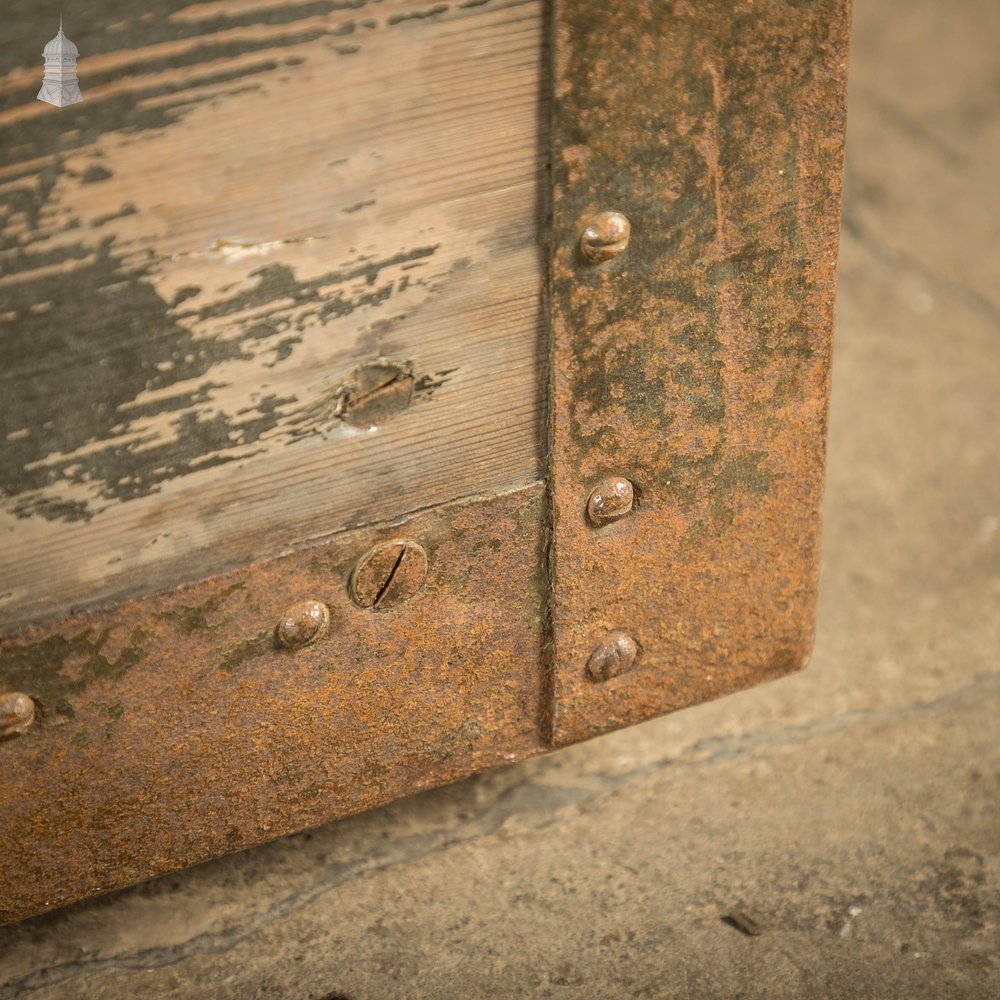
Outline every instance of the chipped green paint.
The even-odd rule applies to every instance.
[[[113,503],[147,496],[168,480],[246,457],[247,449],[281,424],[293,438],[301,436],[296,415],[301,406],[294,396],[263,395],[245,413],[198,412],[211,398],[213,370],[223,363],[243,358],[250,344],[268,338],[279,338],[278,359],[287,357],[301,338],[301,319],[289,322],[286,302],[293,301],[299,314],[321,323],[384,300],[409,281],[407,276],[379,282],[381,272],[430,258],[436,247],[421,247],[381,260],[362,260],[354,267],[302,281],[285,265],[270,265],[259,271],[257,287],[196,311],[183,310],[184,296],[169,304],[156,294],[145,277],[149,269],[127,270],[106,245],[100,259],[75,271],[72,285],[59,275],[20,282],[9,288],[5,305],[18,312],[18,322],[4,329],[9,353],[2,380],[6,402],[0,413],[0,438],[8,441],[0,456],[0,488],[15,515],[84,520]],[[176,413],[173,438],[161,444],[148,438],[130,439],[129,428],[145,418]],[[193,334],[189,322],[250,313],[253,319],[237,323],[235,336],[207,339]],[[50,493],[54,481],[87,484],[97,492],[93,502],[67,502]],[[353,296],[321,294],[321,289],[359,281],[365,286]],[[60,261],[34,255],[22,259],[25,271]],[[163,395],[165,389],[203,379],[199,389]],[[44,314],[33,314],[29,306],[38,301],[53,303]],[[156,403],[136,403],[142,393],[161,393]]]
[[[387,23],[391,26],[402,24],[411,21],[418,21],[436,17],[448,11],[450,5],[445,3],[441,3],[428,8],[400,13],[390,16]]]

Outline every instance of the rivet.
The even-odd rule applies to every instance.
[[[23,734],[28,730],[34,721],[36,712],[35,704],[32,698],[26,694],[14,692],[0,694],[0,737],[5,737]]]
[[[632,667],[639,653],[638,645],[630,635],[622,630],[608,633],[591,654],[587,663],[586,670],[591,679],[595,681],[604,681],[624,673]]]
[[[600,263],[617,257],[627,248],[630,237],[630,220],[618,211],[604,211],[591,218],[581,236],[580,249],[585,258],[592,263]]]
[[[289,648],[300,648],[316,640],[327,629],[329,622],[329,610],[323,602],[312,600],[303,600],[292,605],[284,613],[277,626],[277,635],[281,644]]]
[[[630,481],[621,477],[608,477],[601,481],[591,492],[587,505],[587,516],[592,524],[599,525],[610,523],[630,513],[634,504],[634,488]]]
[[[380,544],[369,551],[357,564],[352,574],[349,585],[349,594],[356,605],[367,609],[385,609],[401,604],[416,595],[424,584],[428,569],[428,558],[424,549],[413,540],[403,539]]]

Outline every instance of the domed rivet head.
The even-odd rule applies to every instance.
[[[34,701],[30,696],[18,692],[0,693],[0,737],[6,737],[24,734],[31,726],[35,720],[36,708]]]
[[[612,631],[598,645],[591,654],[587,663],[586,670],[589,677],[596,682],[609,680],[631,669],[637,658],[640,649],[634,639],[625,631]]]
[[[280,643],[287,648],[300,648],[313,642],[323,634],[329,623],[329,610],[323,602],[312,600],[304,600],[289,607],[282,616],[277,626],[277,636]]]
[[[587,515],[592,525],[598,526],[612,522],[630,513],[634,504],[634,488],[630,481],[621,477],[608,477],[600,482],[591,493],[587,505]]]
[[[589,220],[580,238],[580,248],[584,257],[591,263],[600,263],[617,257],[627,248],[630,237],[630,220],[618,211],[605,211],[596,215]]]
[[[352,574],[349,585],[349,593],[355,604],[364,609],[383,610],[401,604],[415,596],[423,586],[428,572],[428,557],[424,549],[416,542],[407,538],[386,543],[373,547],[357,564]]]

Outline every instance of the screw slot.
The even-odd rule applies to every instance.
[[[401,604],[415,596],[425,584],[428,568],[428,558],[424,549],[417,543],[407,538],[385,543],[374,547],[359,561],[352,574],[349,585],[349,593],[355,604],[362,608],[374,610],[382,610]]]

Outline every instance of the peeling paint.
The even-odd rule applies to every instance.
[[[484,369],[463,356],[481,357],[497,326],[509,329],[489,380],[501,389],[483,407],[481,421],[497,410],[496,430],[458,448],[462,485],[444,492],[431,475],[405,476],[388,467],[377,499],[380,516],[479,491],[470,470],[485,469],[499,486],[535,480],[539,472],[536,383],[512,392],[506,370],[536,359],[540,332],[533,208],[542,167],[536,132],[539,0],[448,11],[389,30],[391,15],[431,9],[408,2],[166,4],[154,19],[137,17],[101,0],[75,35],[88,99],[59,118],[37,103],[39,11],[15,10],[0,63],[0,308],[6,361],[0,373],[0,527],[9,537],[9,558],[0,557],[0,618],[8,621],[209,573],[222,552],[233,561],[342,528],[372,514],[321,495],[324,470],[343,461],[362,462],[355,444],[382,412],[351,427],[339,405],[354,371],[372,357],[414,358],[413,375],[381,390],[395,428],[424,440],[435,419],[427,400],[467,412],[472,392],[483,392]],[[443,55],[461,48],[464,23],[479,22],[485,46],[475,69]],[[483,69],[510,90],[501,108],[480,85]],[[346,69],[327,47],[345,42],[364,55]],[[435,168],[436,144],[458,152],[444,170]],[[428,89],[428,105],[414,106],[411,84]],[[456,326],[453,348],[440,331],[442,315]],[[502,225],[510,246],[494,254],[495,231]],[[288,489],[276,494],[266,485],[272,475]],[[292,537],[285,505],[297,507]],[[510,431],[517,444],[489,441]]]
[[[824,0],[792,10],[778,0],[737,6],[723,0],[615,8],[557,0],[552,283],[553,339],[551,396],[553,631],[552,738],[558,743],[579,739],[797,669],[804,664],[812,637],[843,142],[848,1]],[[605,475],[626,477],[641,497],[634,510],[596,537],[583,512],[589,485]],[[577,251],[584,220],[607,210],[622,212],[631,222],[630,245],[614,259],[595,265]],[[599,685],[588,684],[583,666],[608,631],[625,630],[643,652],[635,669]]]

